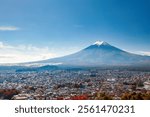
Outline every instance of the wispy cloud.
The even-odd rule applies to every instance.
[[[20,28],[13,26],[0,26],[0,31],[15,31],[20,29]]]
[[[54,53],[47,47],[42,47],[42,48],[31,45],[16,45],[18,46],[14,45],[6,44],[2,42],[0,42],[0,63],[18,63],[22,62],[35,61],[42,60],[54,57],[56,56],[55,53]]]

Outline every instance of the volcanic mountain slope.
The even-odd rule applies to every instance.
[[[93,66],[110,65],[128,65],[145,64],[150,63],[150,57],[148,56],[144,56],[130,53],[122,50],[111,45],[106,42],[100,41],[98,41],[88,47],[76,53],[62,57],[55,58],[42,61],[37,62],[40,63],[61,63],[63,65],[67,65],[84,66]]]

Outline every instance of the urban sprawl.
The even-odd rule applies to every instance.
[[[35,72],[37,71],[23,72],[0,72],[0,99],[23,100],[107,100],[111,99],[115,100],[126,99],[124,100],[133,99],[150,99],[150,82],[149,80],[150,76],[150,72],[137,71],[125,70],[107,70],[93,69],[90,69],[86,70],[54,70],[46,71],[48,70],[43,71]]]

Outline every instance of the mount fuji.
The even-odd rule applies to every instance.
[[[56,64],[58,63],[64,65],[84,66],[101,66],[105,65],[114,66],[118,66],[135,65],[145,65],[149,64],[150,66],[150,56],[146,56],[134,54],[127,52],[111,45],[106,42],[102,41],[98,41],[93,44],[76,53],[61,57],[51,59],[35,62],[34,63],[52,64]]]

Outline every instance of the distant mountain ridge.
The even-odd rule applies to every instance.
[[[118,66],[135,65],[150,65],[150,56],[146,56],[134,54],[127,52],[111,45],[106,42],[102,41],[98,41],[93,44],[82,50],[73,54],[71,54],[66,56],[50,59],[36,62],[39,63],[49,64],[52,63],[61,63],[62,65],[66,65],[83,66],[99,66],[106,65],[113,66],[111,65]],[[35,61],[34,63],[36,63]]]

